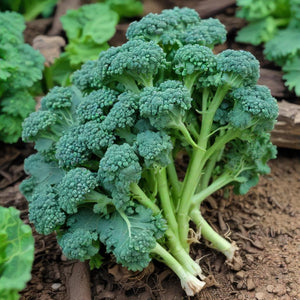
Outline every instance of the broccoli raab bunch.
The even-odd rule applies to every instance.
[[[162,261],[177,274],[186,293],[193,296],[205,286],[205,277],[199,265],[189,255],[190,241],[190,220],[194,223],[200,234],[231,261],[235,259],[236,246],[225,239],[212,229],[200,213],[200,205],[209,195],[228,185],[233,185],[235,193],[244,194],[258,182],[258,175],[270,172],[266,162],[277,154],[275,148],[270,142],[269,132],[273,127],[278,111],[276,101],[265,86],[256,85],[259,75],[259,63],[249,52],[226,50],[217,55],[212,52],[214,45],[225,41],[226,33],[223,25],[216,19],[201,20],[195,10],[174,8],[158,14],[150,14],[129,26],[127,33],[128,42],[119,47],[113,47],[102,53],[97,61],[88,61],[73,77],[73,86],[65,88],[55,87],[42,100],[41,110],[31,114],[23,123],[23,141],[34,142],[38,153],[31,156],[25,161],[25,171],[31,176],[21,184],[21,190],[28,200],[30,218],[39,233],[48,234],[56,230],[59,243],[65,255],[71,259],[90,260],[91,266],[99,266],[99,247],[104,247],[113,254],[117,262],[133,271],[145,269],[152,258]],[[190,158],[184,181],[179,180],[174,162],[179,151],[185,151]]]

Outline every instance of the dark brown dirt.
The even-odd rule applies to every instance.
[[[192,299],[211,300],[300,300],[300,151],[279,150],[278,158],[270,163],[272,170],[271,174],[261,178],[259,185],[244,196],[233,196],[229,190],[229,196],[225,200],[223,191],[218,192],[207,200],[202,210],[209,222],[222,234],[238,244],[243,262],[241,271],[232,271],[226,264],[223,256],[202,243],[193,246],[191,254],[194,258],[199,259],[205,274],[210,275],[211,285]],[[182,292],[179,281],[173,273],[158,262],[151,263],[142,273],[132,273],[112,262],[103,265],[102,269],[90,271],[92,299],[96,300],[117,299],[115,300],[153,299],[172,300],[187,299]],[[33,231],[36,243],[35,258],[31,279],[21,296],[21,300],[64,300],[69,299],[68,288],[69,271],[75,262],[65,260],[58,246],[54,235],[42,236]],[[25,177],[22,160],[34,151],[31,146],[20,143],[13,146],[0,144],[0,205],[13,206],[21,210],[21,218],[28,224],[27,202],[18,191],[18,186]],[[270,62],[264,61],[261,48],[237,44],[232,41],[237,30],[244,23],[234,17],[235,8],[231,7],[216,15],[229,29],[229,42],[224,46],[219,47],[218,52],[227,47],[249,50],[259,58],[263,66],[270,66]],[[196,7],[198,0],[184,0],[154,1],[146,0],[147,9],[158,10],[175,5]],[[39,34],[45,34],[51,25],[47,20],[34,23],[38,25],[38,33],[28,32],[27,41]],[[115,43],[120,43],[122,36],[119,31],[119,37],[114,39]],[[285,98],[293,98],[294,95],[285,91]],[[126,24],[119,27],[126,29]]]

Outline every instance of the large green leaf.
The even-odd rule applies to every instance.
[[[284,80],[286,80],[286,84],[290,90],[295,89],[296,96],[300,96],[300,53],[297,57],[296,55],[293,59],[288,60],[284,66],[283,65],[283,70],[285,73],[283,77]]]
[[[19,298],[18,292],[25,288],[27,281],[31,278],[30,274],[34,257],[34,240],[32,236],[32,232],[30,226],[24,224],[19,217],[19,211],[12,207],[8,208],[0,207],[0,299],[7,300],[14,300]]]
[[[114,35],[115,31],[115,27],[118,22],[119,18],[117,13],[111,10],[108,5],[101,3],[95,3],[97,4],[84,5],[80,8],[76,10],[69,10],[65,16],[61,17],[61,21],[66,32],[67,36],[70,41],[75,41],[79,42],[88,39],[94,40],[93,41],[98,44],[101,44],[107,41]]]

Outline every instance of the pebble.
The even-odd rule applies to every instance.
[[[239,279],[243,279],[245,276],[245,272],[244,271],[240,271],[236,273],[236,277]]]
[[[274,286],[272,285],[267,285],[266,290],[270,293],[272,293],[274,289]]]
[[[61,286],[63,284],[59,283],[55,283],[51,285],[51,288],[54,290],[58,290]]]
[[[265,294],[262,292],[258,292],[255,294],[255,298],[258,300],[264,300],[265,298]]]
[[[285,286],[281,284],[278,284],[274,287],[273,292],[273,293],[277,294],[279,296],[284,296],[282,295],[286,294],[286,288]]]
[[[37,290],[40,291],[44,289],[43,285],[39,283],[36,287]]]
[[[255,284],[251,278],[248,278],[247,281],[246,286],[247,284],[247,290],[249,291],[254,290],[256,286],[255,285]]]

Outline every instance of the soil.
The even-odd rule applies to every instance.
[[[239,270],[233,270],[226,264],[223,256],[210,248],[202,241],[191,248],[191,256],[199,260],[205,274],[208,275],[209,281],[206,288],[198,295],[188,299],[215,300],[251,300],[300,300],[300,294],[300,160],[300,151],[279,149],[278,158],[270,162],[271,173],[261,178],[259,184],[244,196],[234,196],[230,190],[218,192],[208,199],[202,208],[202,212],[217,231],[238,244],[243,263]],[[92,300],[152,299],[173,300],[187,299],[181,289],[179,280],[169,269],[157,262],[152,263],[142,272],[130,272],[116,264],[111,258],[109,263],[105,263],[100,270],[93,270],[86,277],[90,277]],[[57,244],[54,234],[46,236],[40,235],[33,230],[35,241],[35,258],[31,280],[21,295],[21,300],[67,300],[87,300],[71,293],[72,288],[70,278],[84,264],[66,260]],[[19,184],[26,176],[23,170],[23,160],[33,152],[33,146],[20,143],[13,145],[0,144],[0,206],[14,206],[21,211],[21,218],[28,224],[27,202],[18,190]],[[261,48],[233,43],[233,38],[236,32],[244,23],[234,17],[235,7],[231,6],[216,15],[229,29],[229,42],[224,46],[219,46],[218,51],[227,47],[251,50],[260,60],[263,65],[271,66],[263,57]],[[147,9],[158,10],[172,6],[178,1],[146,1]],[[40,34],[45,34],[50,27],[50,23],[42,20],[38,32],[33,35],[28,31],[28,38]],[[198,1],[180,1],[180,6],[196,7]],[[294,98],[293,94],[285,92],[284,99]],[[186,163],[184,156],[178,165],[184,168]],[[123,38],[119,33],[119,38],[113,40],[119,44]],[[126,28],[126,24],[122,24],[121,28]]]

